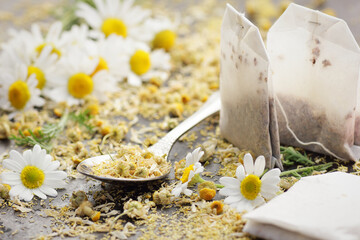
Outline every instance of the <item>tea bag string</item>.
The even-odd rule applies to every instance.
[[[311,145],[317,145],[319,146],[330,155],[338,159],[342,159],[342,160],[344,159],[340,157],[333,153],[322,144],[318,142],[307,142],[307,143],[300,140],[296,135],[291,128],[290,128],[288,119],[284,109],[281,103],[275,94],[275,98],[285,119],[286,123],[286,127],[289,132],[290,132],[297,142],[301,144],[306,146]]]

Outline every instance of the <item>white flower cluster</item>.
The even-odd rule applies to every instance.
[[[10,30],[10,39],[1,45],[0,64],[0,109],[13,112],[26,110],[41,106],[45,103],[45,99],[50,99],[56,102],[65,102],[69,105],[79,104],[89,95],[95,96],[100,102],[106,100],[106,93],[117,91],[118,82],[127,81],[130,85],[139,86],[144,81],[154,78],[167,79],[170,66],[170,56],[167,52],[173,45],[176,37],[174,24],[168,18],[153,18],[150,11],[134,5],[134,0],[94,0],[95,8],[81,1],[77,6],[76,15],[88,24],[75,25],[68,31],[63,31],[61,22],[54,22],[45,35],[37,24],[32,25],[31,30]]]

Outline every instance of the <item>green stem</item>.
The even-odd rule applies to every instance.
[[[317,165],[315,166],[305,167],[297,169],[290,170],[282,172],[280,175],[280,177],[286,176],[291,174],[296,176],[298,177],[302,175],[300,173],[308,171],[315,171],[313,170],[320,171],[325,170],[332,166],[332,163],[327,163],[325,164]]]
[[[218,188],[224,188],[225,186],[220,184],[216,184],[214,185]]]

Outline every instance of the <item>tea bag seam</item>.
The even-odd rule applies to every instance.
[[[306,146],[311,145],[317,145],[323,148],[323,150],[327,152],[329,154],[338,159],[345,160],[345,159],[340,157],[333,153],[322,144],[318,142],[310,142],[306,143],[300,140],[289,126],[289,122],[286,114],[281,103],[275,94],[275,98],[285,119],[286,125],[287,130],[288,130],[298,143],[299,143]]]

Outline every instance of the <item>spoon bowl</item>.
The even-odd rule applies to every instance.
[[[182,122],[175,128],[168,133],[155,144],[148,148],[148,151],[152,152],[155,156],[166,156],[166,160],[169,161],[168,157],[171,149],[175,143],[177,139],[193,127],[199,123],[206,118],[212,115],[220,110],[220,96],[219,92],[215,92],[204,104],[201,108],[188,118]],[[95,175],[92,169],[95,165],[101,164],[105,162],[110,160],[112,156],[115,156],[116,154],[110,155],[102,155],[90,158],[87,159],[78,164],[77,169],[78,172],[87,176],[103,182],[111,183],[138,182],[149,182],[166,178],[170,172],[170,170],[164,174],[160,176],[145,178],[118,178],[107,176],[103,176]]]

